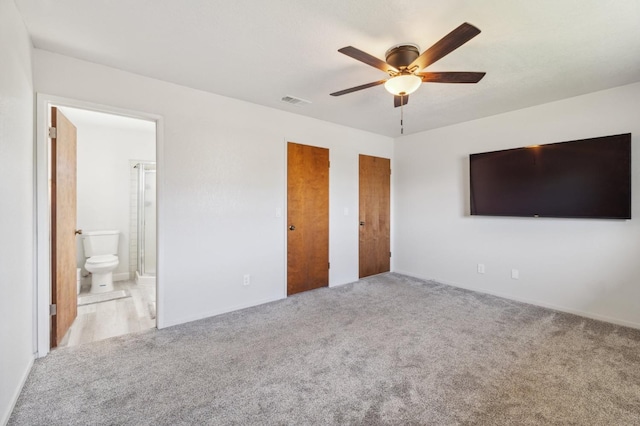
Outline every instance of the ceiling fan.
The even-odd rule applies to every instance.
[[[479,29],[468,23],[463,23],[420,55],[418,45],[405,43],[391,47],[385,54],[386,62],[356,48],[349,46],[339,49],[338,51],[357,60],[386,72],[390,78],[369,83],[332,93],[331,96],[339,96],[383,84],[387,90],[394,95],[394,106],[398,107],[407,104],[409,94],[415,92],[423,82],[448,83],[478,83],[484,76],[485,72],[419,72],[464,44],[480,33]]]

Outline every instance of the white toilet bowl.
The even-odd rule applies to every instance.
[[[88,258],[85,264],[85,269],[92,274],[90,293],[101,293],[113,291],[113,272],[120,263],[116,255],[99,255]]]
[[[87,231],[82,235],[84,251],[86,258],[85,269],[91,273],[91,284],[90,293],[101,293],[113,291],[113,271],[119,266],[119,261],[117,256],[119,236],[119,231],[115,230],[107,230],[103,231]]]

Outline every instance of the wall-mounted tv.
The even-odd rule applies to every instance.
[[[470,154],[470,189],[471,215],[535,217],[624,219],[631,219],[631,133],[617,135],[475,154]]]

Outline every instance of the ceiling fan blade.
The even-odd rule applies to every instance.
[[[480,30],[474,26],[468,23],[463,23],[440,40],[424,52],[410,64],[408,68],[411,68],[417,65],[419,70],[421,70],[437,61],[473,38],[479,34]]]
[[[407,105],[409,99],[409,95],[406,95],[402,96],[394,96],[394,107],[399,107],[402,105]]]
[[[379,69],[385,72],[393,71],[397,72],[398,70],[394,67],[386,63],[386,62],[356,48],[351,46],[347,46],[338,50],[339,52],[371,66]]]
[[[332,96],[339,96],[357,91],[372,87],[383,84],[387,81],[385,80],[378,80],[380,81],[373,82],[343,90],[329,94]]]
[[[450,83],[477,83],[483,78],[486,73],[484,72],[427,72],[423,73],[417,73],[418,76],[421,77],[423,82]]]

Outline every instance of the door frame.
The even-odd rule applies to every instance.
[[[163,118],[159,115],[119,108],[41,93],[36,93],[35,172],[34,177],[35,195],[34,242],[35,248],[34,277],[34,353],[37,358],[47,355],[50,350],[50,330],[51,276],[50,215],[49,176],[50,172],[49,157],[50,153],[48,132],[50,106],[77,108],[156,122],[156,165],[157,169],[156,204],[157,262],[156,285],[156,297],[157,303],[156,328],[164,328],[164,294],[162,282],[162,267],[164,263],[164,235],[161,230],[164,217],[162,213],[164,186],[164,149]]]

